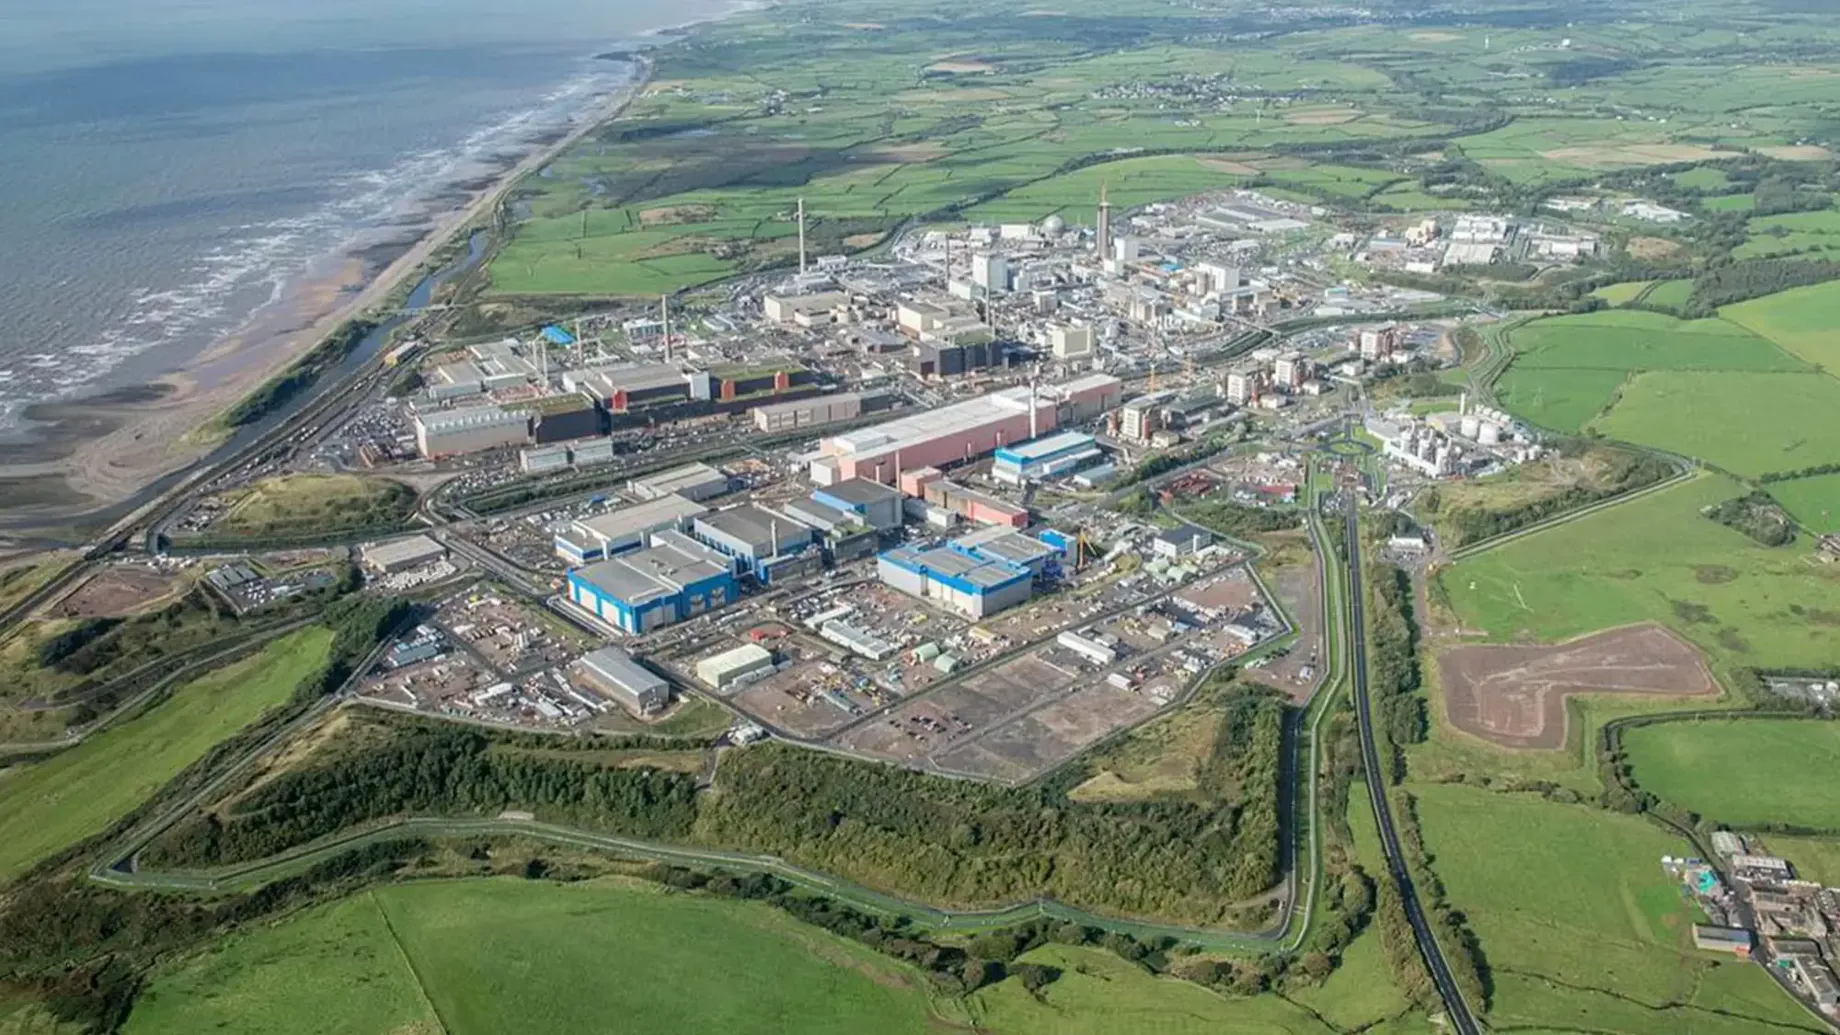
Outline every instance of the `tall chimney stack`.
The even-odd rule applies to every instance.
[[[804,201],[801,197],[797,203],[798,241],[799,273],[804,274],[807,270],[806,222]]]

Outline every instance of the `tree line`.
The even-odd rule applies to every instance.
[[[1446,507],[1442,495],[1434,488],[1421,496],[1419,506],[1426,515],[1435,516],[1447,549],[1487,540],[1534,525],[1551,517],[1664,481],[1676,473],[1670,461],[1651,454],[1619,449],[1603,449],[1596,454],[1607,463],[1589,483],[1572,484],[1556,492],[1500,507],[1464,503]]]

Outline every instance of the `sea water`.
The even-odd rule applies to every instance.
[[[30,404],[140,383],[173,371],[336,257],[401,238],[462,185],[500,167],[631,79],[632,64],[597,56],[643,44],[646,33],[723,13],[729,0],[6,0],[0,4],[0,435],[16,430]]]

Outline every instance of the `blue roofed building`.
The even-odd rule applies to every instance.
[[[653,545],[568,573],[569,601],[608,624],[631,634],[645,633],[724,606],[738,599],[739,590],[730,560],[679,531],[662,531],[653,536]]]
[[[1097,462],[1104,457],[1093,435],[1070,431],[1057,433],[995,450],[992,476],[998,480],[1014,484],[1056,477]]]
[[[1029,568],[950,547],[917,548],[902,546],[878,556],[878,575],[884,583],[916,597],[931,601],[977,621],[1031,599],[1035,579]]]

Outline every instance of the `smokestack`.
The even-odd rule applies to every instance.
[[[779,544],[779,536],[777,519],[770,520],[771,544],[771,556],[777,557],[780,553]]]
[[[671,361],[669,294],[661,295],[662,336],[664,351],[664,362],[670,363]]]
[[[1033,440],[1039,437],[1039,432],[1037,406],[1037,382],[1032,376],[1029,383],[1029,413],[1030,439]]]
[[[800,197],[797,204],[799,271],[803,275],[807,270],[806,225],[804,201]]]

